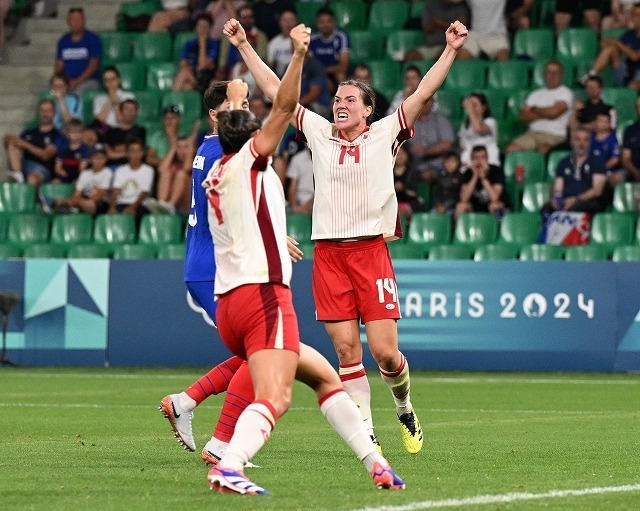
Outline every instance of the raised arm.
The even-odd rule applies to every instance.
[[[414,124],[427,102],[435,93],[442,84],[446,77],[458,51],[463,45],[468,33],[466,26],[458,21],[452,22],[446,32],[446,36],[447,44],[442,54],[438,60],[424,76],[421,81],[416,91],[403,102],[403,108],[407,123],[410,127]]]

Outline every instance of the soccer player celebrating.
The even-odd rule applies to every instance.
[[[391,115],[371,124],[375,95],[368,85],[354,80],[343,82],[338,87],[333,105],[334,124],[298,104],[292,122],[303,134],[313,155],[313,168],[315,184],[312,237],[316,242],[314,256],[313,289],[318,321],[323,321],[336,350],[340,364],[339,372],[345,388],[357,404],[374,441],[370,404],[370,389],[362,361],[362,346],[359,335],[359,321],[364,322],[370,350],[394,399],[405,449],[410,453],[420,452],[423,442],[422,430],[410,400],[409,364],[398,348],[397,320],[400,316],[397,288],[392,262],[384,240],[399,237],[397,200],[395,194],[392,169],[399,145],[412,136],[412,128],[421,111],[443,82],[459,50],[467,37],[467,28],[457,20],[446,31],[447,44],[440,58],[424,76],[415,92]],[[251,47],[240,24],[234,18],[225,24],[224,33],[238,49],[259,86],[272,99],[279,89],[279,80]]]
[[[301,344],[289,285],[292,269],[287,243],[284,193],[278,176],[271,166],[269,158],[280,142],[299,99],[302,67],[310,39],[310,29],[298,24],[291,32],[294,53],[275,98],[272,111],[263,128],[254,114],[239,110],[218,113],[218,131],[224,155],[210,171],[205,182],[209,203],[209,223],[215,250],[216,269],[215,292],[219,302],[217,314],[221,338],[233,353],[248,362],[256,398],[240,415],[232,438],[220,462],[211,469],[208,475],[210,486],[222,492],[262,495],[267,491],[250,481],[243,473],[244,466],[268,439],[277,419],[289,408],[295,376],[316,390],[322,411],[331,424],[356,453],[370,472],[378,488],[395,489],[404,488],[404,482],[397,477],[384,458],[378,453],[361,420],[356,405],[343,390],[339,379],[327,361],[314,350]]]

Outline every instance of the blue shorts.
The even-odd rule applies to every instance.
[[[187,281],[185,283],[189,293],[195,301],[207,314],[217,326],[216,317],[216,312],[218,304],[214,299],[214,281]]]
[[[23,173],[26,179],[30,174],[35,173],[39,174],[44,182],[48,182],[52,179],[52,174],[51,170],[41,163],[37,161],[33,160],[29,158],[23,158],[22,164],[23,168]]]

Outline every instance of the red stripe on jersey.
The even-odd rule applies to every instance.
[[[407,127],[406,117],[404,112],[403,105],[404,104],[401,104],[397,111],[398,112],[398,116],[401,129],[406,129]]]
[[[257,220],[266,254],[269,273],[269,282],[281,283],[283,280],[282,263],[279,252],[276,238],[268,207],[264,188],[264,184],[261,184],[260,196],[258,200],[257,215]],[[257,190],[256,191],[258,171],[252,169],[252,190],[255,202]]]
[[[296,127],[297,129],[302,131],[303,121],[304,116],[305,112],[305,108],[301,106],[298,106],[298,110],[296,114]]]
[[[210,191],[208,195],[209,202],[214,211],[219,225],[223,225],[223,219],[221,210],[220,205],[220,196],[218,192],[214,189],[210,187]]]
[[[276,329],[278,328],[279,312],[280,309],[277,295],[274,286],[270,284],[260,284],[259,288],[262,301],[262,308],[264,312],[265,322],[265,328],[264,339],[265,345],[269,343],[276,334]]]

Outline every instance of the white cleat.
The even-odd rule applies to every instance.
[[[158,408],[169,421],[175,436],[182,445],[188,450],[192,452],[196,451],[196,446],[192,430],[192,420],[194,415],[194,411],[186,411],[181,408],[179,404],[179,394],[174,394],[163,397],[161,404]]]

